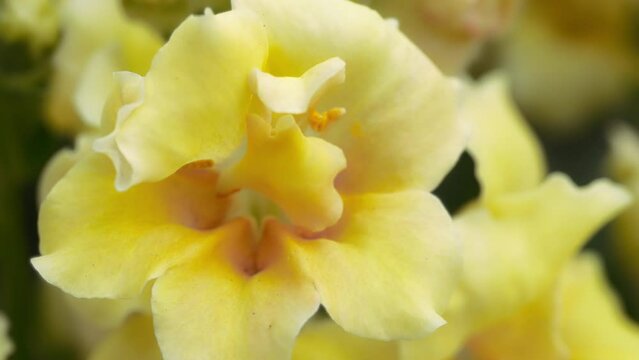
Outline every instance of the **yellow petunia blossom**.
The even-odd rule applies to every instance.
[[[153,280],[151,301],[156,339],[165,358],[275,359],[288,357],[299,329],[322,303],[335,322],[354,334],[382,339],[410,338],[427,334],[444,324],[443,313],[456,280],[459,247],[450,218],[438,200],[429,193],[448,172],[464,146],[465,134],[456,118],[453,85],[397,30],[370,9],[345,1],[291,1],[238,0],[231,11],[187,18],[155,57],[146,76],[125,72],[114,75],[116,86],[104,109],[99,138],[90,150],[74,159],[62,158],[54,172],[67,173],[53,185],[43,201],[40,214],[41,256],[32,262],[44,279],[77,297],[134,298]]]
[[[509,25],[519,6],[520,0],[371,0],[359,2],[364,3],[377,10],[384,16],[396,19],[400,29],[406,33],[422,50],[426,52],[445,73],[452,74],[459,74],[466,70],[469,64],[476,56],[484,43],[502,33]]]
[[[10,339],[8,335],[9,325],[8,319],[6,318],[4,314],[0,313],[0,359],[4,360],[8,358],[8,357],[13,351],[14,346]]]
[[[118,0],[66,0],[60,7],[62,30],[63,34],[61,42],[53,57],[53,74],[46,103],[46,114],[53,129],[62,133],[73,134],[84,129],[91,129],[99,126],[102,108],[111,87],[112,71],[126,70],[144,73],[148,70],[152,58],[164,41],[162,37],[148,25],[128,18]]]
[[[513,80],[513,88],[516,99],[539,126],[558,135],[568,135],[578,130],[587,128],[590,122],[608,108],[618,105],[627,98],[639,80],[639,55],[633,37],[637,12],[639,8],[635,0],[616,0],[600,1],[568,0],[559,2],[551,0],[530,0],[513,27],[513,31],[505,37],[502,64]]]
[[[60,2],[65,0],[4,0],[0,5],[0,35],[7,40],[13,41],[18,40],[26,40],[29,44],[32,51],[37,52],[48,46],[52,45],[56,41],[59,31],[59,18],[58,7]]]
[[[578,188],[564,175],[554,174],[545,178],[545,167],[540,146],[508,95],[508,87],[502,75],[494,74],[465,89],[461,116],[473,127],[468,149],[475,160],[477,177],[481,186],[481,197],[465,206],[454,218],[454,224],[463,241],[461,281],[444,316],[448,322],[432,334],[419,340],[386,343],[354,338],[330,323],[309,324],[299,338],[295,351],[295,360],[315,359],[313,352],[330,354],[338,359],[443,359],[464,358],[470,341],[497,324],[513,317],[525,307],[548,293],[566,264],[593,233],[622,209],[630,200],[629,195],[619,187],[606,180],[599,180],[584,188]],[[378,349],[379,353],[394,354],[387,357],[374,357],[366,355],[369,349]],[[530,317],[543,323],[544,317]]]

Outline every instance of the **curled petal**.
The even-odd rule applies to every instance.
[[[217,15],[208,12],[201,16],[191,16],[176,29],[168,42],[158,53],[145,79],[144,102],[127,117],[113,135],[121,160],[114,162],[123,166],[118,168],[118,174],[122,177],[118,187],[125,189],[145,181],[157,181],[165,178],[187,163],[199,160],[221,161],[238,147],[245,132],[244,120],[250,99],[248,80],[251,70],[262,65],[266,56],[267,42],[262,25],[250,14],[240,11],[231,11]],[[197,56],[189,55],[197,50]]]
[[[299,77],[276,77],[254,68],[250,78],[252,90],[266,106],[271,111],[276,113],[299,114],[305,113],[318,99],[326,89],[334,85],[343,83],[345,78],[345,62],[338,58],[332,58],[314,66]]]
[[[340,149],[319,138],[305,136],[290,115],[279,119],[274,130],[266,121],[254,116],[249,116],[247,125],[248,141],[246,153],[240,161],[224,172],[221,177],[219,190],[224,192],[245,187],[261,192],[281,207],[293,223],[313,231],[318,231],[336,223],[342,213],[342,199],[335,189],[333,183],[336,175],[346,167],[344,156]]]

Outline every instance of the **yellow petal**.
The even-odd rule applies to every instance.
[[[558,295],[554,290],[545,294],[530,304],[525,306],[515,314],[475,336],[467,344],[467,352],[471,353],[474,360],[508,360],[512,359],[531,360],[552,360],[571,359],[569,350],[561,337],[557,316],[558,304]]]
[[[293,360],[323,360],[327,359],[336,360],[388,360],[399,359],[398,349],[395,342],[386,342],[358,337],[350,334],[328,319],[322,319],[308,322],[297,339],[293,353]]]
[[[503,75],[498,73],[485,77],[478,85],[469,87],[464,95],[461,115],[464,120],[469,122],[472,130],[468,148],[475,161],[477,177],[481,186],[483,200],[490,202],[500,195],[528,190],[538,185],[542,180],[546,172],[541,146],[537,141],[509,95],[509,87]]]
[[[8,336],[9,323],[7,319],[4,314],[0,313],[0,359],[6,359],[13,352],[14,346]]]
[[[503,197],[496,203],[492,213],[480,208],[472,208],[455,217],[455,223],[464,241],[464,267],[462,284],[463,292],[468,299],[469,311],[476,316],[475,324],[488,323],[510,313],[539,296],[550,286],[565,264],[599,228],[609,221],[629,204],[630,198],[626,191],[606,180],[599,180],[584,188],[578,188],[563,175],[551,175],[542,185],[535,189]]]
[[[303,325],[319,307],[319,298],[310,280],[303,276],[290,253],[273,238],[264,246],[268,247],[269,266],[255,268],[252,258],[253,240],[250,228],[245,227],[243,233],[235,234],[218,243],[198,259],[174,268],[157,280],[153,290],[152,304],[157,338],[165,359],[214,359],[285,359],[290,357],[295,338]]]
[[[445,323],[440,314],[447,302],[457,279],[459,244],[452,231],[452,225],[446,212],[438,200],[430,194],[418,190],[388,194],[370,194],[345,198],[344,215],[336,225],[317,235],[320,239],[294,241],[293,245],[297,254],[303,261],[308,276],[312,278],[327,311],[334,320],[347,331],[356,335],[386,340],[391,339],[417,337],[431,332]]]
[[[89,356],[89,360],[118,360],[125,359],[148,360],[162,360],[162,356],[154,336],[152,318],[147,315],[133,315],[120,327],[115,330],[95,348]]]
[[[227,230],[207,231],[218,224],[226,206],[224,200],[219,200],[215,191],[215,176],[205,172],[185,169],[163,182],[145,185],[127,192],[117,192],[113,186],[114,170],[107,158],[102,155],[94,153],[83,158],[50,192],[41,207],[39,223],[41,257],[32,260],[35,267],[46,280],[76,297],[133,297],[141,291],[147,281],[161,275],[166,269],[190,256],[205,242],[214,240]]]
[[[248,145],[244,157],[236,164],[222,173],[220,180],[219,191],[228,192],[235,189],[248,188],[261,192],[281,207],[293,223],[312,231],[318,231],[336,223],[342,213],[342,201],[333,184],[335,176],[347,165],[340,149],[319,138],[305,136],[290,115],[279,119],[273,130],[266,121],[254,116],[249,116],[247,127]]]
[[[253,91],[266,106],[271,111],[276,113],[299,114],[305,113],[319,98],[326,89],[332,86],[343,83],[345,78],[345,64],[340,58],[332,58],[314,66],[299,77],[276,77],[255,68],[251,74],[251,86]]]
[[[121,181],[121,189],[146,181],[155,181],[165,178],[187,163],[205,159],[217,162],[222,160],[238,147],[244,133],[244,121],[250,98],[248,80],[251,69],[262,66],[266,53],[266,41],[262,25],[251,15],[241,11],[232,11],[216,15],[210,13],[200,16],[192,16],[183,22],[174,32],[171,38],[154,59],[152,67],[144,79],[144,103],[122,121],[120,128],[113,135],[121,156],[119,163],[130,167],[132,172]],[[123,173],[118,165],[118,174]],[[191,56],[196,51],[199,56]]]
[[[584,360],[607,359],[634,359],[639,352],[639,326],[631,321],[625,314],[622,305],[607,282],[600,259],[593,253],[585,253],[576,257],[565,266],[557,278],[555,286],[521,311],[488,330],[471,341],[470,348],[474,359],[575,359]]]
[[[567,268],[563,277],[560,291],[561,303],[559,318],[560,328],[563,339],[569,348],[573,359],[587,360],[604,359],[611,359],[628,360],[635,359],[639,353],[639,326],[628,318],[619,299],[607,281],[601,261],[594,253],[588,253],[577,257]]]
[[[430,61],[399,32],[371,10],[348,1],[332,0],[321,1],[301,0],[242,0],[233,2],[236,9],[250,9],[256,12],[265,24],[268,34],[270,51],[266,68],[275,76],[299,76],[312,67],[334,57],[340,58],[346,65],[346,78],[344,83],[329,90],[321,98],[317,105],[318,109],[344,108],[346,113],[322,132],[322,137],[341,148],[346,156],[348,167],[338,178],[337,189],[351,192],[392,191],[409,187],[433,189],[454,164],[462,150],[465,139],[455,115],[455,104],[452,86]]]

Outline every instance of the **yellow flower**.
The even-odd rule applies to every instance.
[[[503,32],[518,8],[519,0],[445,0],[371,0],[359,2],[367,4],[385,16],[397,19],[401,30],[405,32],[416,44],[422,48],[445,73],[454,74],[463,72],[478,53],[482,45],[488,40]]]
[[[596,119],[599,113],[625,100],[639,80],[637,69],[639,54],[632,40],[637,3],[630,0],[589,1],[571,0],[559,2],[549,0],[532,0],[513,27],[513,31],[505,38],[503,62],[504,67],[513,80],[513,88],[516,98],[535,122],[545,130],[562,135],[570,134],[577,130],[587,128],[588,122]]]
[[[481,186],[481,196],[477,201],[469,204],[453,218],[463,242],[463,268],[460,285],[449,312],[444,315],[449,324],[425,339],[403,343],[403,352],[409,358],[447,359],[458,352],[469,337],[518,311],[521,307],[542,295],[553,283],[564,265],[599,228],[622,210],[630,201],[629,193],[607,180],[598,180],[584,188],[577,187],[564,174],[551,174],[545,179],[545,165],[540,147],[510,98],[506,81],[498,75],[492,75],[468,91],[461,115],[474,127],[468,147],[476,165],[476,175]]]
[[[9,325],[8,320],[4,315],[5,314],[0,313],[0,359],[7,359],[9,355],[13,352],[13,344],[8,336]]]
[[[572,260],[563,270],[554,287],[543,296],[528,305],[515,315],[484,332],[470,342],[469,351],[475,359],[567,359],[590,360],[609,359],[628,360],[635,359],[639,351],[639,326],[628,319],[618,298],[607,282],[601,262],[594,253],[584,253]]]
[[[143,23],[128,18],[120,4],[120,0],[67,0],[60,7],[63,36],[60,44],[53,57],[53,74],[46,105],[48,119],[53,129],[66,134],[73,134],[83,129],[91,129],[99,126],[102,107],[111,87],[112,71],[126,70],[144,73],[148,70],[152,57],[164,41],[157,32]]]
[[[50,45],[55,41],[58,35],[59,20],[58,7],[58,0],[5,0],[0,7],[0,35],[9,40],[26,40],[29,44],[32,51],[37,52]]]
[[[146,77],[129,72],[115,74],[116,89],[105,105],[101,131],[106,134],[92,145],[102,154],[87,151],[53,187],[42,204],[40,218],[41,256],[32,262],[45,279],[77,297],[135,298],[152,279],[152,306],[155,335],[166,359],[221,358],[282,358],[289,355],[299,329],[322,303],[335,322],[354,334],[382,339],[411,338],[431,332],[445,322],[441,316],[456,280],[459,248],[448,213],[430,192],[442,179],[462,151],[465,136],[456,117],[452,84],[402,34],[369,9],[346,1],[290,1],[238,0],[231,11],[188,18],[155,57]]]

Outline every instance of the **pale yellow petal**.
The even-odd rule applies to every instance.
[[[470,124],[471,134],[468,149],[476,164],[476,174],[481,186],[482,197],[483,201],[489,202],[501,195],[532,189],[541,182],[546,173],[545,164],[541,147],[535,138],[533,133],[516,107],[509,94],[509,86],[503,74],[496,73],[486,77],[477,85],[469,85],[465,91],[461,113],[462,118]]]
[[[398,349],[395,342],[387,342],[358,337],[345,331],[332,321],[327,319],[309,321],[297,339],[293,353],[292,360],[324,360],[328,359],[335,360],[390,360],[399,359]]]
[[[234,234],[216,245],[198,259],[172,269],[157,281],[153,290],[153,307],[156,335],[164,356],[166,360],[215,359],[246,359],[265,360],[289,358],[297,335],[303,325],[319,307],[319,298],[313,284],[300,271],[293,256],[273,238],[261,245],[268,248],[268,264],[252,262],[253,242],[251,229],[246,227],[242,233]]]
[[[299,114],[305,113],[318,100],[320,95],[329,87],[343,83],[345,78],[345,64],[340,58],[332,58],[314,66],[299,77],[276,77],[255,68],[251,74],[251,86],[253,91],[266,106],[271,111],[276,113]]]
[[[457,159],[464,145],[465,137],[455,116],[455,101],[451,84],[428,59],[397,30],[373,11],[349,1],[331,0],[320,1],[302,0],[271,1],[267,0],[239,0],[234,2],[235,9],[252,9],[264,22],[268,33],[270,50],[266,67],[273,76],[299,76],[312,67],[330,58],[338,57],[346,63],[346,77],[345,82],[326,91],[317,104],[318,109],[344,108],[346,113],[322,132],[321,136],[341,148],[346,156],[348,167],[337,179],[337,189],[351,192],[392,191],[409,187],[432,189],[439,183]]]
[[[88,358],[90,360],[122,360],[126,359],[145,360],[163,360],[155,338],[152,319],[150,315],[133,315],[127,319],[125,323],[120,327],[116,329],[94,349]]]
[[[113,186],[114,170],[108,159],[102,155],[94,153],[85,157],[56,184],[42,204],[39,222],[41,256],[32,260],[35,267],[46,280],[76,297],[133,297],[141,291],[147,281],[161,275],[166,269],[192,255],[203,243],[214,240],[227,230],[211,231],[222,219],[226,203],[219,199],[214,189],[216,177],[205,171],[184,169],[165,181],[142,186],[127,192],[118,192]]]
[[[241,160],[222,173],[218,191],[225,192],[247,188],[260,192],[279,205],[294,224],[312,231],[319,231],[336,223],[342,213],[342,199],[333,184],[336,175],[346,167],[344,156],[339,148],[319,138],[305,136],[291,116],[280,118],[274,128],[261,118],[249,116],[247,127],[248,144],[246,152]]]
[[[439,201],[430,194],[418,190],[388,194],[370,194],[345,198],[344,216],[335,226],[313,236],[312,240],[291,240],[297,255],[303,260],[308,276],[312,278],[328,314],[345,330],[356,335],[386,340],[401,338],[412,338],[428,334],[446,322],[440,315],[448,301],[457,279],[459,243],[454,235],[450,219]]]
[[[467,352],[472,354],[472,359],[479,360],[509,360],[513,359],[530,360],[566,360],[571,359],[569,350],[561,337],[557,315],[558,307],[558,294],[553,289],[547,293],[543,295],[532,303],[525,306],[515,314],[473,337],[467,343]]]
[[[609,221],[629,204],[630,196],[626,191],[606,180],[599,180],[584,188],[579,188],[563,175],[551,175],[542,185],[535,189],[501,198],[495,205],[492,213],[482,208],[474,207],[455,217],[455,223],[464,241],[464,266],[462,286],[464,295],[468,298],[468,310],[475,318],[475,325],[489,323],[514,311],[546,292],[565,264],[599,228]]]
[[[261,67],[266,55],[266,39],[262,25],[252,15],[242,11],[232,11],[216,15],[210,13],[200,16],[191,16],[176,29],[171,38],[154,59],[152,67],[144,79],[144,102],[127,117],[114,135],[121,158],[119,162],[131,167],[131,173],[122,180],[120,188],[124,189],[145,181],[155,181],[165,178],[187,163],[205,159],[217,162],[224,159],[239,146],[244,134],[246,112],[249,106],[250,96],[248,81],[250,70]],[[122,173],[119,166],[118,173]]]
[[[561,307],[559,318],[561,333],[563,338],[570,350],[572,359],[585,360],[614,359],[623,360],[636,359],[639,352],[639,326],[627,317],[620,301],[607,281],[601,261],[594,253],[588,253],[580,256],[570,263],[565,272],[561,289]]]

